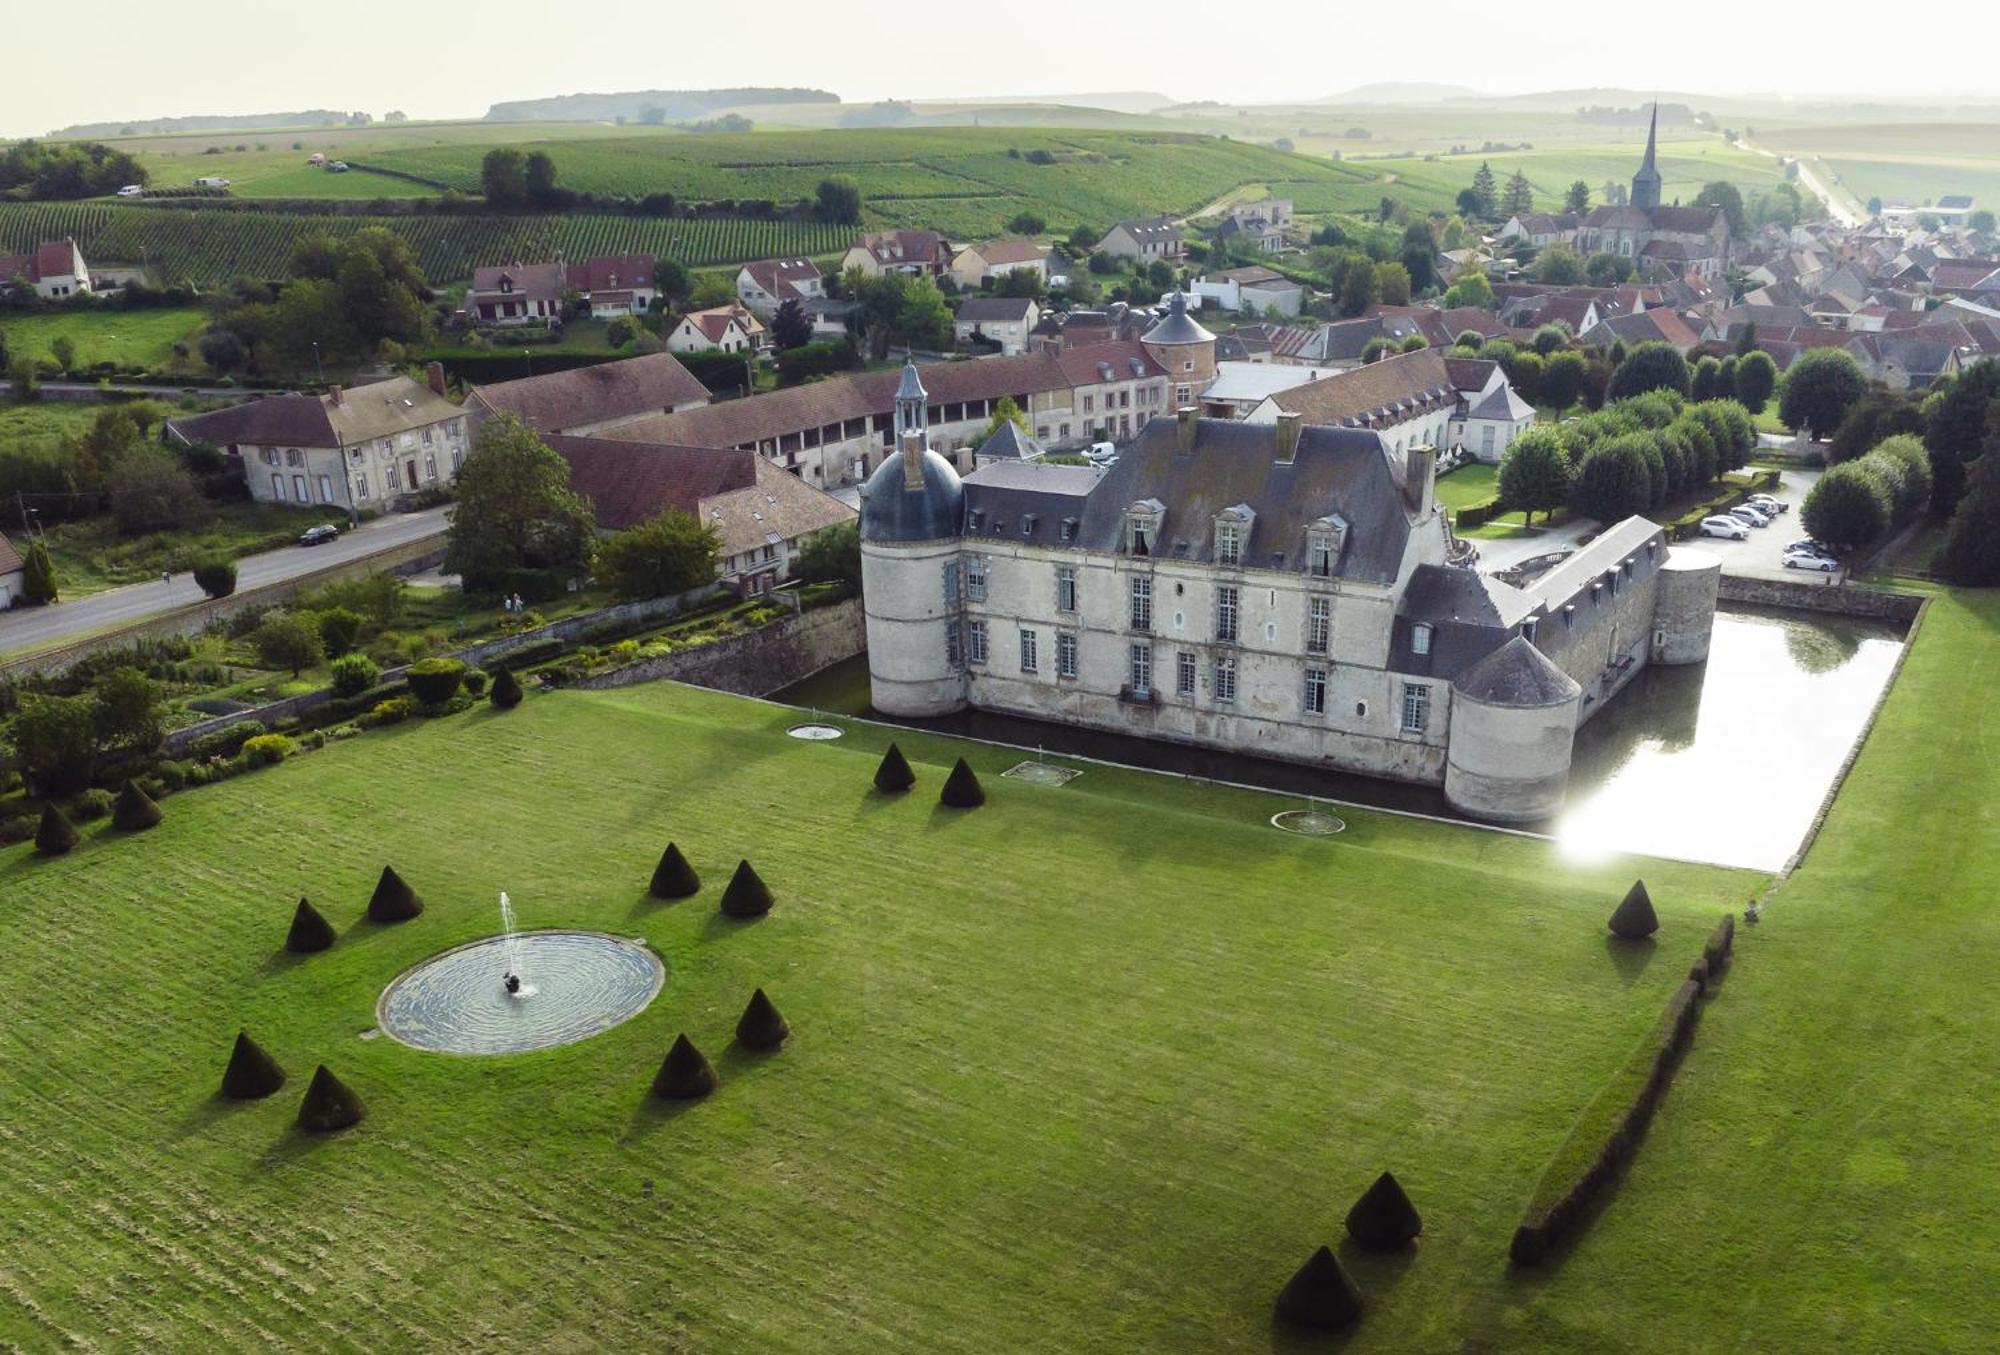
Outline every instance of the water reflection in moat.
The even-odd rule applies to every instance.
[[[1901,629],[1888,623],[1757,609],[1719,612],[1709,661],[1692,667],[1647,669],[1578,733],[1566,810],[1551,823],[1538,825],[1580,858],[1620,852],[1666,855],[1758,869],[1777,869],[1796,848],[1891,674],[1902,644]],[[934,730],[1362,804],[1456,817],[1435,789],[983,712],[968,712],[943,719],[897,721]],[[869,716],[865,654],[778,693],[776,699],[820,711]]]

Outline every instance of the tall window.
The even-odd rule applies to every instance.
[[[1222,586],[1217,588],[1216,632],[1218,641],[1224,643],[1234,643],[1238,641],[1239,623],[1239,590],[1232,586]]]
[[[1428,656],[1431,650],[1432,628],[1428,623],[1414,623],[1411,630],[1411,649],[1413,654],[1419,656]]]
[[[984,557],[972,556],[965,561],[965,583],[967,600],[982,603],[986,600],[986,591],[987,579]]]
[[[1176,694],[1185,697],[1191,697],[1195,694],[1196,682],[1196,658],[1192,652],[1181,651],[1176,654]]]
[[[963,666],[960,626],[956,623],[947,624],[945,635],[947,665],[955,671]]]
[[[1057,566],[1056,571],[1057,597],[1057,610],[1064,612],[1075,612],[1077,608],[1077,586],[1076,569],[1072,566]]]
[[[274,500],[282,502],[287,498],[285,477],[282,472],[272,472],[271,481]]]
[[[1079,669],[1077,636],[1072,632],[1063,631],[1057,633],[1057,671],[1060,678],[1077,678]]]
[[[1332,535],[1324,533],[1314,533],[1309,540],[1308,573],[1315,577],[1330,577],[1333,571],[1334,552]]]
[[[357,473],[354,477],[355,500],[359,501],[369,497],[368,479],[364,473]]]
[[[1430,688],[1423,684],[1405,684],[1403,696],[1401,727],[1405,733],[1423,733],[1427,728],[1430,699]]]
[[[1150,630],[1152,618],[1151,605],[1151,576],[1139,575],[1130,579],[1130,625],[1135,630]]]
[[[957,561],[945,562],[942,571],[942,589],[944,604],[948,607],[953,607],[959,604],[961,591],[960,578],[960,567]]]
[[[331,491],[330,478],[327,474],[320,474],[317,478],[319,497],[320,503],[329,504],[333,502]]]
[[[1150,644],[1136,643],[1130,646],[1130,686],[1134,694],[1140,696],[1150,696],[1152,688],[1152,657]]]
[[[1216,534],[1216,552],[1218,565],[1233,567],[1242,563],[1242,529],[1239,524],[1224,522],[1217,525]]]
[[[982,666],[987,660],[987,629],[986,622],[982,620],[972,620],[968,622],[967,641],[967,656],[970,663]]]
[[[1307,668],[1304,675],[1303,707],[1307,714],[1323,715],[1326,710],[1326,670],[1321,668]]]
[[[1037,633],[1029,629],[1020,629],[1019,634],[1020,664],[1021,672],[1032,673],[1038,672]]]
[[[1215,700],[1220,703],[1233,703],[1236,697],[1236,659],[1225,656],[1216,659],[1214,677]]]
[[[1330,649],[1331,614],[1331,599],[1324,597],[1309,598],[1305,647],[1309,654],[1327,654]]]

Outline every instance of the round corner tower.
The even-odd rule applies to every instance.
[[[1652,661],[1666,666],[1699,663],[1708,657],[1718,598],[1722,560],[1708,552],[1684,546],[1671,547],[1660,569],[1656,596]]]
[[[1216,375],[1216,337],[1186,313],[1186,293],[1176,289],[1169,304],[1168,313],[1140,337],[1140,341],[1147,354],[1163,368],[1173,383],[1192,387],[1191,396],[1206,387]]]
[[[1457,810],[1480,819],[1504,823],[1526,823],[1549,818],[1563,806],[1583,689],[1522,636],[1517,636],[1467,671],[1453,686],[1444,788],[1448,802]]]

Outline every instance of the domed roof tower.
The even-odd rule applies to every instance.
[[[1190,398],[1208,384],[1216,374],[1216,337],[1188,314],[1185,293],[1177,289],[1173,293],[1166,315],[1141,337],[1141,343],[1149,355],[1164,368],[1176,386],[1188,386]],[[1184,403],[1177,391],[1176,404]]]

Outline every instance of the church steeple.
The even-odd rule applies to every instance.
[[[1656,166],[1656,144],[1658,105],[1656,100],[1653,108],[1644,158],[1641,167],[1632,179],[1630,202],[1634,208],[1649,212],[1659,207],[1661,202],[1662,178]]]

